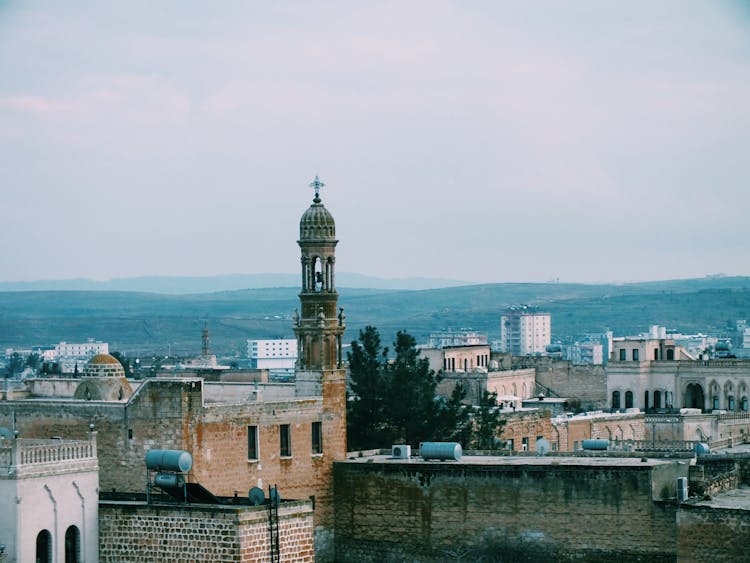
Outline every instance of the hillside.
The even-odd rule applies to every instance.
[[[735,319],[750,317],[750,278],[705,278],[699,279],[615,285],[611,284],[488,284],[416,291],[357,289],[340,288],[340,304],[347,310],[347,342],[355,339],[359,330],[368,324],[377,325],[387,342],[399,329],[405,329],[423,341],[431,331],[449,327],[469,327],[489,333],[491,339],[499,337],[499,316],[504,306],[522,303],[537,305],[552,313],[553,339],[563,339],[610,328],[618,335],[638,333],[655,323],[686,333],[702,331],[721,335]],[[208,322],[214,351],[220,354],[244,353],[246,338],[292,337],[291,316],[298,303],[297,288],[273,288],[180,295],[128,292],[92,291],[33,291],[0,293],[0,347],[11,347],[52,344],[61,340],[78,341],[93,338],[109,341],[112,349],[131,354],[165,354],[169,348],[176,354],[194,354],[200,349],[200,333],[204,322]]]

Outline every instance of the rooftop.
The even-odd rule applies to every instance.
[[[582,466],[595,467],[651,467],[674,463],[676,459],[658,459],[635,457],[626,457],[558,456],[497,456],[465,455],[458,461],[426,461],[416,455],[409,459],[400,459],[383,454],[359,457],[348,458],[345,463],[363,464],[376,463],[404,465],[430,465],[443,466],[447,465],[470,466],[492,465],[497,466],[563,466],[578,467]]]

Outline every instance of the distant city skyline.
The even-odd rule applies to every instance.
[[[314,195],[308,184],[317,173],[326,184],[320,195],[336,220],[338,270],[385,278],[439,278],[472,282],[620,282],[750,274],[750,230],[747,226],[750,168],[745,147],[750,124],[750,8],[740,0],[604,3],[593,1],[531,5],[503,2],[288,2],[262,3],[132,2],[0,3],[0,162],[3,214],[1,281],[126,278],[144,276],[212,276],[236,273],[295,273],[298,262],[297,222]]]

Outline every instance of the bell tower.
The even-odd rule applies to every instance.
[[[314,201],[301,217],[299,245],[301,253],[301,273],[300,312],[295,311],[294,320],[294,331],[297,339],[298,349],[297,370],[302,371],[319,371],[342,369],[342,340],[345,327],[343,308],[338,309],[338,296],[335,285],[335,248],[338,242],[335,237],[335,225],[333,217],[323,204],[319,192],[326,185],[316,176],[310,185],[314,190]]]

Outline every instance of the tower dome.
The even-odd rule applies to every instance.
[[[333,217],[323,204],[320,198],[319,193],[320,188],[325,186],[316,175],[314,181],[309,185],[315,189],[315,196],[311,205],[302,216],[300,220],[300,240],[309,241],[335,241],[335,223]]]

